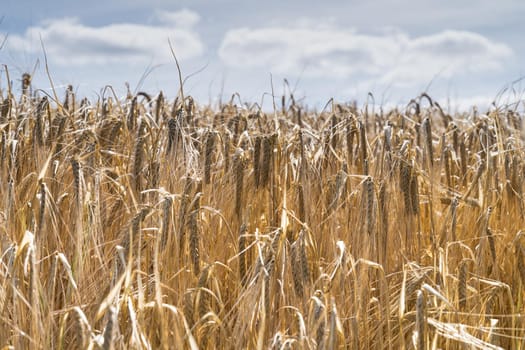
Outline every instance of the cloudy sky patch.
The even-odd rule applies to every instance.
[[[284,3],[274,0],[259,2],[181,0],[176,3],[164,0],[103,1],[97,0],[71,5],[66,0],[49,0],[44,8],[37,0],[28,0],[29,4],[13,0],[7,0],[0,12],[5,17],[0,26],[0,32],[9,36],[7,42],[0,54],[0,63],[15,68],[17,75],[36,67],[34,84],[49,85],[43,67],[35,63],[43,60],[42,40],[54,79],[62,84],[73,83],[79,93],[96,91],[110,82],[117,91],[123,91],[126,81],[136,88],[175,94],[178,88],[177,72],[167,40],[172,42],[184,76],[192,75],[185,86],[186,92],[202,100],[212,102],[221,96],[226,98],[237,92],[247,101],[258,102],[273,89],[278,95],[283,92],[285,78],[302,100],[317,107],[331,98],[364,101],[369,91],[379,100],[394,104],[406,102],[423,92],[431,94],[435,99],[451,100],[460,95],[463,101],[488,100],[524,74],[525,46],[521,37],[525,4],[517,0],[502,0],[497,6],[489,0],[466,0],[460,3],[450,0],[436,2],[425,0],[331,1],[323,2],[291,0]]]
[[[447,77],[465,72],[476,72],[501,69],[506,60],[512,56],[513,52],[511,48],[504,44],[494,42],[481,35],[472,32],[448,30],[429,35],[411,38],[405,33],[398,31],[382,34],[363,34],[356,31],[338,28],[292,28],[267,27],[256,29],[243,28],[231,30],[227,32],[219,50],[219,56],[225,65],[239,69],[256,67],[265,68],[276,73],[297,75],[303,72],[307,75],[337,79],[351,78],[356,75],[377,78],[385,84],[410,85],[427,81],[437,74]]]
[[[204,46],[198,34],[193,30],[199,19],[197,14],[187,10],[178,12],[166,12],[158,13],[159,23],[154,23],[149,25],[133,23],[117,23],[96,27],[83,24],[79,18],[73,17],[69,18],[49,19],[37,25],[27,28],[23,34],[15,34],[8,37],[8,48],[18,53],[38,53],[41,49],[40,45],[34,45],[41,39],[47,54],[52,61],[60,65],[70,65],[106,64],[127,62],[131,64],[146,63],[153,60],[158,62],[167,61],[171,57],[166,49],[167,37],[179,49],[181,60],[201,55],[204,50]]]

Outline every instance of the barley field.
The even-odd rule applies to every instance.
[[[525,349],[524,284],[525,280],[524,151],[523,115],[514,105],[450,115],[426,94],[416,97],[406,108],[389,110],[332,101],[321,111],[309,110],[290,95],[277,97],[272,113],[242,102],[238,96],[216,106],[203,105],[181,92],[178,97],[140,92],[120,99],[108,86],[96,101],[76,96],[72,88],[47,93],[32,88],[30,75],[22,78],[22,89],[4,88],[0,95],[0,347],[4,349],[497,349]]]

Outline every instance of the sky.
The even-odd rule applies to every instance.
[[[272,95],[293,94],[295,99],[312,108],[321,108],[332,97],[339,102],[373,103],[383,106],[401,106],[425,92],[449,110],[467,109],[474,104],[483,107],[495,102],[498,106],[516,102],[523,98],[525,64],[525,1],[517,0],[441,0],[298,1],[169,0],[92,0],[88,1],[50,0],[44,2],[33,0],[2,0],[0,30],[0,64],[7,66],[11,81],[18,89],[23,72],[33,73],[33,87],[50,92],[51,85],[48,72],[59,95],[71,83],[78,95],[97,98],[106,85],[111,85],[119,97],[126,94],[128,85],[131,92],[145,91],[155,96],[161,89],[168,96],[174,97],[179,87],[177,69],[169,44],[179,61],[186,95],[191,95],[202,104],[229,101],[236,92],[235,102],[271,106]],[[7,88],[5,68],[0,73],[0,89]]]

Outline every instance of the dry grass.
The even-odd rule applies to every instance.
[[[310,112],[285,95],[280,110],[270,114],[231,102],[214,108],[201,106],[190,97],[168,101],[162,93],[154,97],[141,93],[118,101],[108,89],[98,101],[77,100],[71,88],[62,102],[32,94],[30,83],[25,78],[22,96],[14,96],[9,89],[0,94],[0,250],[0,347],[43,349],[98,348],[284,349],[397,348],[438,349],[490,348],[519,349],[525,346],[524,288],[525,264],[523,177],[525,172],[523,115],[507,107],[480,114],[447,115],[425,94],[402,110],[374,112],[335,102],[323,113]],[[421,107],[422,98],[430,101],[428,108]]]

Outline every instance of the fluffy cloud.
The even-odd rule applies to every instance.
[[[407,85],[429,81],[437,74],[448,77],[465,72],[475,72],[500,69],[508,57],[512,56],[513,52],[507,45],[494,42],[477,33],[462,31],[443,31],[435,34],[413,38],[402,32],[394,30],[378,34],[364,34],[331,26],[303,27],[269,27],[256,29],[244,28],[233,29],[227,32],[219,49],[219,55],[224,63],[233,67],[260,67],[276,73],[292,75],[305,74],[318,77],[345,78],[356,76],[362,79],[370,79],[384,84]]]
[[[21,35],[10,35],[8,41],[8,50],[24,53],[36,53],[40,52],[39,38],[42,38],[48,57],[56,63],[65,65],[104,64],[123,62],[141,64],[152,62],[162,62],[171,60],[171,55],[168,44],[168,38],[170,38],[179,59],[193,58],[202,54],[204,50],[204,45],[194,28],[199,19],[198,14],[188,10],[184,10],[177,12],[158,12],[153,24],[120,23],[97,27],[85,25],[75,18],[68,18],[48,20],[36,26],[30,27]]]
[[[502,68],[503,64],[513,53],[509,47],[503,44],[493,42],[480,34],[462,31],[444,31],[436,34],[417,38],[407,41],[403,54],[398,57],[396,63],[380,78],[384,82],[403,82],[420,81],[427,82],[437,75],[448,77],[459,74],[498,70]]]
[[[200,20],[200,16],[196,13],[188,9],[184,9],[179,11],[175,12],[156,10],[156,17],[163,23],[170,25],[170,24],[180,28],[185,28],[190,29],[196,25]]]

